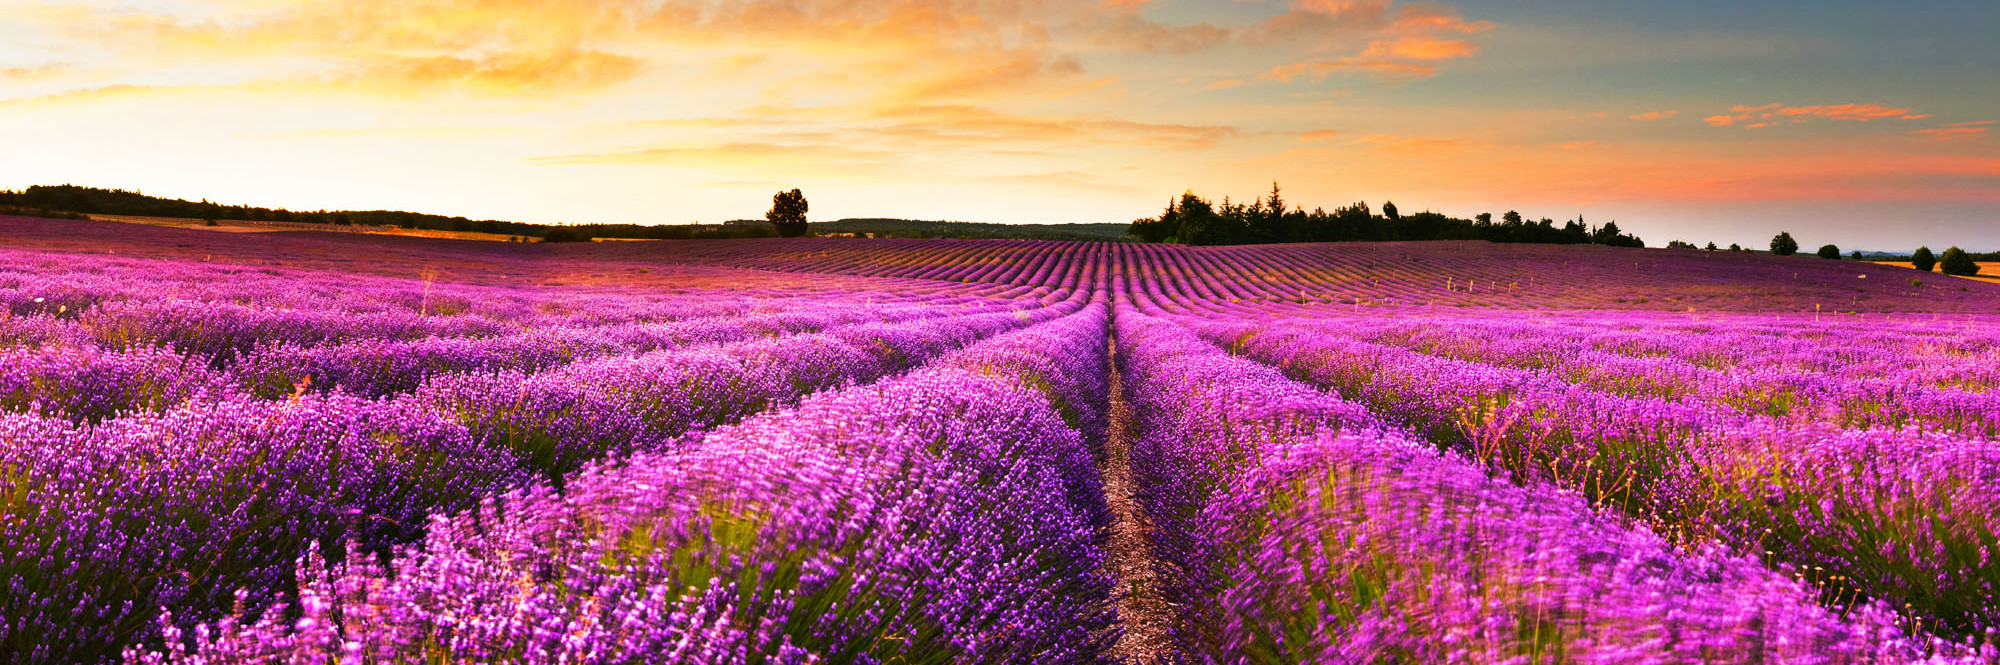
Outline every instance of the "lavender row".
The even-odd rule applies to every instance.
[[[432,377],[456,373],[517,371],[531,373],[585,360],[699,344],[727,343],[755,338],[825,330],[839,326],[875,322],[893,323],[928,317],[1013,311],[1033,305],[1011,301],[983,301],[956,305],[915,304],[899,306],[863,305],[838,302],[800,303],[775,313],[576,328],[535,329],[495,338],[435,338],[405,341],[364,340],[325,346],[284,346],[258,350],[239,360],[230,371],[251,393],[270,398],[290,395],[302,386],[322,391],[338,389],[374,397],[409,392]]]
[[[1539,367],[1565,354],[1596,352],[1667,362],[1677,361],[1706,370],[1730,372],[1810,372],[1846,378],[1890,378],[1914,385],[1966,388],[1981,392],[2000,385],[2000,337],[1992,332],[1993,317],[1963,316],[1941,321],[1934,315],[1872,315],[1861,321],[1772,318],[1768,315],[1571,312],[1529,315],[1518,312],[1454,313],[1447,318],[1426,310],[1395,310],[1362,318],[1341,316],[1359,339],[1407,346],[1445,355],[1499,353],[1526,367]],[[1251,308],[1248,313],[1263,319],[1276,315],[1307,319],[1330,319],[1343,312],[1322,307]],[[1525,336],[1538,342],[1534,347],[1516,346]],[[1216,312],[1238,319],[1247,312]]]
[[[48,347],[40,348],[0,348],[0,412],[27,413],[54,418],[95,422],[134,410],[163,411],[203,395],[225,393],[230,387],[226,376],[184,356],[156,347],[113,352],[92,347]]]
[[[475,512],[436,518],[422,547],[388,569],[351,555],[345,567],[305,558],[299,616],[231,617],[208,631],[170,633],[172,649],[132,656],[139,663],[301,663],[329,661],[776,663],[845,662],[1101,662],[1112,620],[1096,537],[1107,521],[1086,435],[1064,421],[1104,411],[1104,307],[1095,304],[1084,312],[973,346],[906,377],[811,399],[795,410],[762,416],[712,434],[691,451],[643,456],[581,472],[560,495],[543,486],[488,501]]]
[[[183,302],[233,303],[256,309],[326,310],[355,314],[469,315],[517,325],[584,326],[747,314],[765,300],[825,296],[866,289],[867,280],[808,281],[713,268],[652,266],[673,281],[671,289],[585,286],[529,289],[456,283],[448,271],[424,271],[421,278],[394,278],[325,271],[249,267],[226,264],[0,250],[0,311],[18,315],[76,315],[103,304],[168,300]],[[932,284],[931,290],[983,297],[997,290]],[[542,264],[518,257],[520,272],[537,273]]]
[[[435,337],[492,337],[528,329],[578,328],[771,313],[830,301],[872,306],[976,304],[998,300],[1034,301],[1032,288],[899,283],[851,278],[808,281],[793,276],[780,279],[713,268],[685,268],[696,273],[673,289],[570,287],[539,289],[500,288],[417,280],[361,277],[321,272],[220,267],[191,262],[150,261],[14,252],[23,262],[0,275],[0,346],[96,345],[119,350],[163,344],[221,365],[256,348],[275,345],[308,346],[356,340],[417,340]],[[877,291],[852,289],[856,282],[879,287]]]
[[[737,316],[813,307],[809,304],[747,301],[740,294],[724,297],[684,296],[663,302],[674,315],[662,313],[633,323],[541,318],[520,323],[466,314],[442,314],[400,310],[356,313],[335,308],[277,308],[237,303],[164,298],[108,302],[83,311],[56,316],[15,317],[0,322],[0,339],[22,345],[93,345],[113,349],[167,345],[181,353],[201,358],[219,367],[257,349],[278,346],[307,347],[361,340],[404,341],[434,338],[490,338],[519,332],[527,328],[556,329],[679,320],[715,316]],[[903,298],[883,298],[888,304],[851,296],[844,298],[822,297],[807,302],[861,300],[855,306],[890,307]],[[960,302],[986,302],[985,298],[966,298]]]
[[[795,400],[806,393],[874,379],[986,336],[1072,311],[1079,301],[1033,312],[850,327],[826,333],[605,359],[532,376],[445,376],[413,394],[392,400],[368,400],[337,394],[274,402],[245,397],[191,404],[160,414],[119,418],[91,428],[20,416],[6,417],[0,495],[7,498],[0,542],[8,589],[0,595],[0,650],[24,654],[24,663],[100,660],[151,634],[158,607],[175,608],[184,623],[211,619],[234,604],[232,589],[248,589],[247,607],[261,608],[291,591],[292,562],[309,543],[352,541],[376,553],[420,535],[426,514],[468,506],[477,497],[539,478],[559,478],[590,460],[614,453],[669,448],[697,430]]]
[[[2000,392],[1989,392],[1981,377],[1993,375],[1996,358],[1978,356],[1934,370],[1935,361],[1910,357],[1909,345],[1873,344],[1852,341],[1837,345],[1802,344],[1788,352],[1771,351],[1755,362],[1741,362],[1717,370],[1682,358],[1706,353],[1698,350],[1634,357],[1590,349],[1593,340],[1568,338],[1561,332],[1528,322],[1489,321],[1474,325],[1416,317],[1399,323],[1400,332],[1385,332],[1380,318],[1324,317],[1296,323],[1327,335],[1360,339],[1375,338],[1430,354],[1478,364],[1494,364],[1546,373],[1565,381],[1619,394],[1718,404],[1750,413],[1829,421],[1848,426],[1950,431],[1981,437],[2000,435]],[[1718,342],[1690,334],[1678,336],[1685,347],[1700,348]],[[1737,335],[1711,332],[1724,343],[1754,344]],[[1664,339],[1649,343],[1651,350],[1664,346]]]
[[[1230,357],[1180,327],[1130,308],[1116,316],[1122,371],[1139,417],[1134,470],[1158,489],[1145,492],[1146,507],[1159,525],[1159,549],[1177,578],[1172,594],[1188,615],[1180,636],[1195,661],[1213,663],[1402,662],[1908,662],[1949,647],[1906,636],[1886,607],[1866,604],[1839,615],[1817,604],[1817,590],[1758,561],[1714,548],[1681,549],[1643,529],[1597,514],[1575,495],[1513,485],[1472,461],[1380,429],[1359,406],[1291,382],[1268,367]]]
[[[954,305],[882,307],[831,303],[809,304],[770,314],[580,328],[550,328],[488,338],[440,337],[400,341],[365,340],[321,346],[279,345],[255,350],[218,373],[207,364],[158,346],[115,351],[89,346],[48,345],[31,348],[0,348],[0,411],[28,412],[94,422],[128,411],[163,411],[201,394],[242,390],[263,398],[283,398],[311,388],[323,393],[336,389],[374,397],[410,392],[435,375],[468,372],[534,372],[588,359],[699,344],[723,343],[872,322],[899,322],[930,316],[1014,311],[1029,304],[1012,301],[980,301]]]
[[[1990,563],[2000,549],[2000,451],[1987,442],[1906,431],[1844,429],[1837,424],[1772,419],[1701,401],[1683,402],[1611,394],[1568,384],[1548,375],[1437,357],[1342,338],[1317,325],[1207,322],[1196,326],[1213,341],[1349,397],[1436,443],[1534,482],[1549,482],[1637,516],[1685,542],[1715,540],[1801,567],[1839,603],[1850,597],[1886,600],[1943,634],[1991,641],[2000,627],[2000,568]]]

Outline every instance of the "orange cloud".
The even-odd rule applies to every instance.
[[[1997,121],[1974,121],[1946,125],[1938,128],[1919,130],[1915,133],[1942,140],[1965,139],[1974,139],[1984,137],[1989,131],[1989,125],[1993,125]]]
[[[1185,25],[1169,25],[1147,20],[1135,13],[1126,13],[1111,19],[1100,31],[1095,40],[1098,45],[1123,50],[1151,53],[1191,53],[1203,51],[1228,42],[1232,35],[1231,31],[1204,23]]]
[[[475,60],[451,56],[437,56],[417,58],[382,58],[365,63],[360,70],[344,76],[344,82],[394,93],[431,92],[448,89],[484,94],[505,95],[590,90],[629,80],[640,69],[640,60],[631,57],[592,51],[565,50],[546,52],[511,52]]]
[[[28,81],[53,77],[68,71],[69,67],[59,64],[48,64],[36,67],[26,67],[0,68],[0,80]]]
[[[1739,105],[1732,108],[1730,114],[1711,116],[1703,120],[1713,126],[1730,126],[1742,122],[1750,122],[1743,127],[1752,129],[1774,126],[1778,124],[1794,124],[1806,122],[1813,118],[1862,122],[1888,118],[1898,118],[1911,119],[1912,113],[1910,109],[1892,107],[1879,104],[1849,104],[1788,107],[1781,104],[1769,104],[1760,106]]]
[[[659,2],[655,0],[357,0],[259,1],[247,4],[223,3],[207,15],[154,14],[75,8],[52,9],[33,18],[41,28],[138,59],[210,60],[243,72],[247,63],[269,65],[256,74],[291,81],[332,81],[357,89],[405,96],[438,90],[499,95],[569,92],[606,87],[645,73],[652,58],[690,48],[717,51],[713,62],[741,64],[745,49],[757,55],[814,55],[832,77],[871,69],[894,72],[870,77],[858,90],[889,95],[976,96],[1070,79],[1081,71],[1075,58],[1057,51],[1049,26],[1080,22],[1092,9],[1063,7],[1022,8],[1000,0],[909,0],[891,3],[857,3],[844,0],[751,0],[723,3]],[[1117,24],[1150,39],[1128,39],[1123,48],[1175,51],[1226,41],[1226,31],[1206,26],[1155,26],[1133,18]]]
[[[887,123],[852,131],[877,132],[902,140],[917,140],[956,145],[988,145],[1011,146],[1031,142],[1066,144],[1088,143],[1118,145],[1149,145],[1159,147],[1201,148],[1211,146],[1237,134],[1235,127],[1211,125],[1159,124],[1090,116],[1037,116],[1010,114],[979,107],[959,105],[919,105],[872,111],[865,119]]]
[[[1392,60],[1397,59],[1420,60],[1438,60],[1471,56],[1477,52],[1477,47],[1468,42],[1460,40],[1441,40],[1424,37],[1404,37],[1393,40],[1373,42],[1358,58],[1365,60]]]
[[[1648,121],[1664,119],[1673,117],[1677,114],[1677,110],[1667,110],[1665,111],[1652,111],[1628,116],[1633,120]]]
[[[1385,31],[1391,34],[1427,36],[1438,33],[1451,33],[1472,34],[1487,31],[1494,27],[1492,23],[1484,21],[1469,22],[1440,5],[1419,3],[1402,7],[1394,20]]]
[[[1347,71],[1358,72],[1393,78],[1428,78],[1436,75],[1436,68],[1428,65],[1382,61],[1372,61],[1351,57],[1330,61],[1315,61],[1278,66],[1259,75],[1258,80],[1290,83],[1303,76],[1316,80],[1323,79],[1333,73]]]
[[[1425,3],[1402,6],[1390,16],[1388,3],[1360,0],[1300,0],[1292,4],[1292,13],[1272,19],[1260,32],[1265,35],[1283,31],[1272,26],[1290,26],[1291,22],[1336,21],[1349,30],[1364,28],[1376,33],[1360,53],[1336,58],[1322,58],[1275,67],[1259,75],[1258,79],[1291,82],[1303,76],[1317,80],[1338,72],[1354,72],[1395,79],[1426,78],[1436,76],[1436,67],[1426,63],[1472,56],[1478,52],[1477,46],[1465,40],[1440,36],[1447,34],[1472,34],[1489,30],[1494,26],[1487,22],[1468,22],[1443,6]]]
[[[1947,127],[1933,129],[1917,130],[1918,134],[1930,136],[1937,139],[1943,140],[1976,138],[1985,136],[1990,129],[1986,127]]]
[[[1243,81],[1230,79],[1216,81],[1207,85],[1208,89],[1216,90],[1234,88],[1243,85]]]
[[[1315,142],[1329,140],[1345,134],[1345,132],[1339,130],[1323,129],[1317,129],[1303,132],[1298,135],[1299,140],[1305,142]]]

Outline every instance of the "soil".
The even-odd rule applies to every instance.
[[[1114,342],[1111,346],[1110,428],[1105,446],[1105,462],[1102,472],[1103,485],[1113,518],[1108,540],[1106,564],[1117,581],[1120,594],[1114,600],[1123,632],[1111,650],[1111,656],[1120,663],[1149,665],[1180,662],[1169,632],[1177,613],[1163,597],[1161,576],[1163,564],[1154,554],[1152,546],[1153,527],[1139,499],[1130,466],[1130,448],[1134,433],[1131,414],[1125,401]]]

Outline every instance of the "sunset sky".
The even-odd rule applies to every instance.
[[[54,3],[0,0],[0,189],[64,182],[293,209],[399,209],[521,221],[678,223],[760,217],[776,189],[804,188],[816,219],[869,216],[1008,222],[1121,222],[1153,214],[1185,188],[1215,199],[1256,197],[1279,180],[1290,202],[1330,208],[1360,199],[1465,216],[1486,212],[1618,222],[1656,246],[1674,239],[1760,246],[1783,228],[1805,245],[1905,251],[1919,244],[2000,250],[2000,2],[1462,0],[1448,3],[1371,0],[996,0],[675,2],[656,0],[100,0]]]

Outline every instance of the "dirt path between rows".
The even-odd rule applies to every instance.
[[[1115,604],[1123,632],[1109,654],[1120,663],[1150,665],[1177,662],[1169,632],[1176,613],[1164,599],[1161,590],[1161,563],[1153,553],[1151,537],[1153,527],[1140,501],[1130,467],[1130,449],[1134,433],[1131,413],[1125,400],[1114,340],[1110,347],[1110,425],[1105,445],[1105,463],[1101,471],[1106,498],[1113,515],[1107,547],[1106,566],[1119,584]]]

